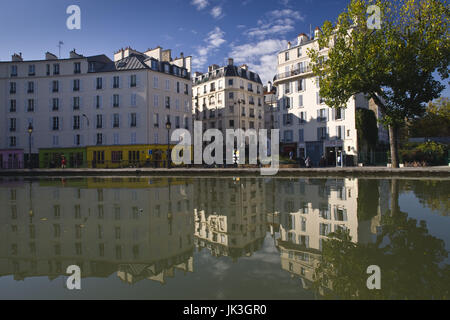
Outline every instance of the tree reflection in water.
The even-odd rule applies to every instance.
[[[327,299],[449,299],[450,281],[450,266],[444,262],[448,255],[444,241],[429,234],[425,222],[409,218],[407,214],[399,210],[398,201],[398,182],[394,179],[391,183],[391,209],[382,217],[380,230],[374,243],[353,243],[348,230],[338,230],[334,233],[329,234],[329,238],[323,242],[323,253],[315,273],[314,289]],[[369,290],[366,286],[366,281],[370,274],[365,273],[369,265],[378,265],[381,269],[381,290]]]

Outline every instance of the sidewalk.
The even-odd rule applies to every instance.
[[[114,169],[84,169],[22,169],[0,170],[0,176],[6,176],[10,177],[17,176],[261,176],[261,168],[174,168],[170,169],[138,168]],[[325,168],[279,168],[277,176],[308,176],[323,177],[336,176],[340,177],[351,176],[394,177],[433,177],[450,178],[450,166],[434,167],[402,168],[395,169],[384,167],[365,167]]]

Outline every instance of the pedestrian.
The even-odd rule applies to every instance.
[[[62,156],[61,163],[61,168],[64,169],[66,168],[66,161],[65,156]]]
[[[308,156],[305,161],[305,164],[307,168],[311,168],[311,161],[309,157],[310,156]]]

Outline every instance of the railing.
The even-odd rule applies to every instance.
[[[299,69],[295,69],[284,73],[281,73],[275,76],[275,81],[277,80],[281,80],[287,78],[295,76],[312,72],[312,68],[309,64],[308,66]]]

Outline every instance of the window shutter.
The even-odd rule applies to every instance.
[[[345,108],[342,108],[341,110],[341,114],[342,120],[345,120]]]
[[[320,104],[319,92],[316,92],[316,104],[320,105],[318,104]]]
[[[336,112],[335,108],[332,108],[332,120],[334,121],[336,118],[336,114],[335,116]]]
[[[326,110],[326,120],[328,123],[329,119],[329,113],[330,109],[328,107]]]
[[[320,122],[320,110],[317,110],[317,122]]]
[[[326,138],[328,141],[329,137],[329,127],[326,127]]]
[[[128,78],[128,88],[131,88],[131,75],[130,75],[126,78]]]
[[[345,140],[345,136],[346,132],[345,130],[345,126],[342,126],[341,128],[341,132],[342,140]]]

